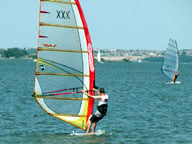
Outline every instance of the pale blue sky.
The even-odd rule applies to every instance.
[[[80,0],[88,25],[92,41],[94,48],[99,49],[131,49],[154,50],[165,50],[167,46],[168,40],[170,38],[176,39],[178,43],[179,49],[192,49],[192,0],[123,0],[119,1],[115,0]],[[0,16],[1,20],[0,25],[0,48],[21,47],[30,47],[37,48],[38,32],[39,0],[3,0],[0,5]]]

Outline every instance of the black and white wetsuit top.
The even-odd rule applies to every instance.
[[[108,99],[108,95],[103,95],[101,99],[99,101],[97,108],[100,113],[104,115],[106,114],[108,105],[107,103]]]

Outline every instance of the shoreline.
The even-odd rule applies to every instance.
[[[0,58],[0,60],[34,60],[36,59],[30,58]]]
[[[146,56],[104,56],[100,58],[102,59],[101,60],[105,62],[138,62],[143,60],[148,57]]]
[[[155,58],[153,59],[157,58],[161,58],[159,57],[143,56],[103,56],[102,58],[101,56],[101,61],[104,62],[141,62],[146,59],[149,58]],[[1,56],[0,60],[30,60],[35,61],[36,59],[29,57],[31,58],[22,57],[24,58],[16,58],[12,57],[8,58],[2,58]],[[94,59],[97,63],[97,58],[95,57],[94,58]]]

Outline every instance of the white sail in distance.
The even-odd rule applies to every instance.
[[[177,73],[178,69],[178,62],[179,64],[178,55],[178,48],[177,41],[172,39],[169,39],[167,50],[164,58],[164,62],[162,67],[162,71],[166,77],[167,77],[171,80],[172,80],[175,74],[176,71]]]
[[[101,58],[100,49],[97,54],[97,61],[100,62],[101,62]]]

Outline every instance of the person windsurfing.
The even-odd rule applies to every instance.
[[[175,83],[177,78],[178,78],[179,74],[177,70],[174,74],[173,81],[173,83]]]
[[[100,88],[100,90],[99,91],[94,88],[91,90],[93,90],[99,95],[97,96],[91,96],[91,95],[87,93],[89,92],[85,90],[81,91],[83,92],[89,97],[94,99],[98,99],[99,101],[97,106],[97,110],[94,114],[93,113],[90,117],[87,123],[87,129],[85,134],[90,134],[94,134],[97,122],[103,118],[106,114],[107,113],[108,103],[107,104],[108,99],[108,95],[104,93],[106,92],[105,91],[104,88]],[[93,123],[92,131],[89,133],[90,129],[92,125]]]

